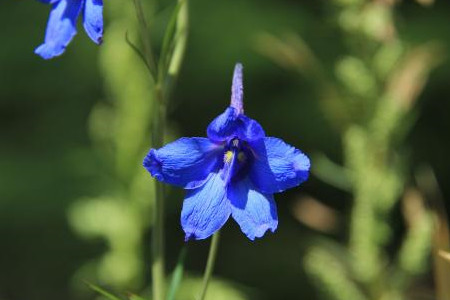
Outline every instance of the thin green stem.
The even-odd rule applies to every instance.
[[[166,125],[166,118],[167,104],[170,91],[172,87],[167,85],[167,66],[163,64],[157,66],[155,62],[155,57],[152,51],[151,45],[150,34],[147,24],[141,0],[134,0],[135,7],[140,29],[141,39],[144,51],[143,55],[154,81],[153,92],[154,90],[154,101],[152,121],[152,147],[157,148],[162,147],[164,139],[164,133]],[[164,188],[163,184],[159,182],[155,182],[155,189],[154,194],[155,204],[153,212],[154,221],[153,226],[152,247],[152,286],[153,300],[164,300],[166,295],[164,259]],[[180,40],[175,40],[175,49],[182,53],[177,53],[177,57],[181,57],[184,51],[186,35],[186,31],[181,29],[187,28],[187,7],[181,11],[176,11],[176,15],[180,18],[176,28],[175,33],[181,35]],[[162,53],[163,58],[167,56],[167,53]],[[169,30],[169,34],[173,30],[173,26]],[[179,65],[176,69],[176,73],[178,73]],[[167,45],[165,51],[169,51]],[[178,74],[170,74],[174,77]],[[165,43],[169,43],[168,39]]]
[[[164,185],[160,182],[155,182],[155,199],[153,231],[152,244],[152,282],[153,300],[161,300],[165,299],[165,284],[164,253]],[[166,116],[164,96],[160,84],[156,84],[155,89],[155,99],[156,97],[153,119],[153,128],[152,141],[153,147],[158,148],[162,146],[163,142]]]
[[[135,7],[140,29],[141,39],[143,46],[145,59],[148,67],[156,83],[154,89],[154,95],[156,100],[154,104],[152,123],[152,146],[158,148],[162,146],[164,134],[166,114],[165,113],[165,105],[164,96],[161,85],[158,78],[154,56],[151,47],[150,35],[145,17],[141,0],[134,0]],[[152,278],[152,291],[154,300],[165,300],[165,294],[164,243],[164,192],[163,185],[159,182],[155,182],[155,189],[154,193],[155,205],[153,212],[153,232],[151,250],[152,248],[152,264],[151,268]]]
[[[154,300],[165,300],[165,284],[164,253],[164,194],[163,185],[159,182],[155,182],[155,189],[154,193],[155,205],[153,212],[153,232],[151,250],[152,248],[152,264],[151,268],[152,278],[152,291]],[[162,146],[165,126],[165,104],[163,92],[160,84],[157,81],[154,88],[155,101],[154,105],[152,123],[152,146],[158,148]],[[153,76],[153,80],[158,81],[156,77],[157,71],[153,53],[151,48],[150,35],[143,10],[141,0],[134,0],[136,12],[139,23],[142,43],[143,43],[145,57],[150,70]]]
[[[157,300],[161,300],[165,299],[165,281],[164,258],[164,207],[163,203],[164,193],[162,183],[156,181],[155,186],[155,190],[156,198],[154,212],[153,237],[152,238],[152,276],[152,287],[153,299]]]
[[[203,285],[199,300],[204,300],[206,295],[208,286],[213,272],[214,267],[217,254],[217,251],[220,238],[220,231],[218,231],[213,235],[212,239],[209,252],[203,280]]]

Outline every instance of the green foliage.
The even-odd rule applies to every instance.
[[[346,300],[350,299],[355,300],[367,300],[368,298],[362,293],[360,289],[352,280],[350,276],[349,266],[344,263],[336,257],[336,252],[331,252],[323,247],[311,248],[308,253],[304,258],[304,263],[305,269],[315,281],[316,285],[321,287],[321,291],[327,298],[337,300]]]
[[[180,43],[176,40],[180,38],[180,31],[176,29],[181,27],[179,25],[187,22],[179,19],[180,18],[187,17],[179,14],[182,7],[188,4],[184,1],[178,1],[173,11],[166,29],[163,40],[162,45],[158,68],[164,72],[168,71],[172,62],[174,48],[178,45],[185,43]],[[177,70],[172,73],[177,75],[180,62],[178,64]],[[184,51],[181,51],[182,54]],[[178,34],[178,36],[174,35]]]
[[[336,75],[339,80],[345,87],[348,91],[356,96],[360,97],[364,99],[369,99],[375,96],[376,90],[376,82],[368,68],[365,65],[363,61],[355,57],[346,57],[337,62],[336,68]]]
[[[130,294],[128,297],[129,300],[145,300],[144,298],[134,294]]]
[[[435,222],[433,219],[433,215],[427,211],[424,207],[423,195],[418,190],[410,190],[405,193],[403,200],[403,210],[406,220],[408,228],[408,231],[398,255],[398,266],[408,274],[419,274],[423,272],[427,269],[427,254],[430,252],[433,233]]]
[[[168,289],[168,293],[167,300],[174,300],[176,294],[178,290],[183,277],[184,270],[184,266],[186,255],[187,249],[185,246],[181,251],[178,260],[177,264],[172,275],[172,277],[169,288]]]
[[[146,265],[142,254],[144,234],[152,223],[153,229],[152,239],[153,243],[152,272],[154,298],[163,299],[165,285],[162,218],[162,188],[160,184],[155,186],[142,166],[142,160],[151,140],[153,148],[161,146],[166,128],[166,107],[175,78],[178,74],[186,41],[186,27],[187,9],[185,1],[179,1],[169,20],[163,40],[158,64],[156,65],[146,19],[141,2],[135,1],[135,11],[130,3],[116,3],[111,5],[112,21],[107,29],[105,38],[109,41],[103,45],[101,55],[101,68],[104,74],[106,88],[110,95],[109,103],[100,103],[93,111],[91,119],[91,128],[92,136],[102,155],[107,154],[104,164],[114,166],[108,170],[111,174],[111,187],[103,195],[88,199],[81,199],[73,205],[69,213],[71,224],[79,233],[89,238],[101,238],[107,241],[108,250],[96,264],[97,279],[120,289],[127,288],[143,288],[142,279]],[[178,287],[183,273],[183,259],[175,271],[171,288],[172,298]],[[143,48],[142,52],[131,40],[128,32],[140,32]],[[86,276],[82,270],[78,276]],[[135,12],[139,22],[135,22]]]
[[[246,300],[250,299],[248,291],[242,289],[242,288],[235,284],[226,280],[219,279],[213,278],[210,283],[206,297],[206,299],[223,300],[233,299],[234,300]],[[176,300],[195,299],[198,297],[198,293],[202,286],[202,278],[194,276],[186,276],[184,280],[181,283],[175,298]]]
[[[401,141],[410,126],[412,110],[431,70],[439,63],[442,56],[438,46],[431,44],[411,46],[397,34],[394,22],[395,7],[392,3],[377,1],[337,1],[332,17],[337,20],[335,29],[343,34],[345,42],[345,51],[335,64],[335,82],[316,76],[311,79],[317,81],[319,99],[325,99],[334,94],[333,100],[322,100],[324,113],[333,121],[342,124],[338,128],[341,135],[344,160],[343,166],[338,166],[322,155],[318,155],[313,170],[317,177],[352,194],[353,200],[350,217],[347,255],[340,255],[340,251],[332,251],[320,244],[310,250],[305,257],[305,268],[327,299],[376,299],[391,300],[404,299],[407,289],[415,277],[427,270],[427,260],[430,253],[433,228],[431,213],[424,208],[424,200],[418,192],[402,194],[409,184],[407,174],[409,168],[406,160],[402,158]],[[395,207],[403,196],[405,205],[404,216],[408,226],[401,248],[395,256],[387,252],[387,246],[393,238],[390,218]],[[301,62],[314,52],[306,46],[295,49],[290,41],[273,39],[273,46],[264,53],[273,58],[281,56],[287,46],[294,52],[295,61]],[[316,72],[306,72],[306,64],[298,63],[301,74],[318,74],[320,63],[314,64]],[[283,61],[277,60],[281,65],[286,66]]]
[[[432,279],[428,260],[431,217],[426,210],[401,230],[403,220],[398,209],[405,187],[416,184],[410,179],[411,169],[423,161],[432,166],[445,195],[449,194],[450,167],[448,134],[449,122],[449,63],[434,73],[422,96],[418,97],[427,80],[428,74],[442,55],[442,50],[426,41],[438,39],[449,45],[448,24],[450,10],[449,1],[442,0],[425,9],[411,1],[397,1],[394,7],[377,7],[391,1],[345,0],[322,1],[198,0],[190,2],[190,36],[187,54],[169,114],[174,140],[179,134],[204,136],[204,126],[221,109],[229,94],[230,66],[239,60],[246,66],[246,107],[264,126],[268,135],[278,136],[312,154],[313,177],[301,188],[275,196],[280,214],[280,227],[275,234],[251,244],[236,232],[234,223],[226,226],[216,273],[251,286],[260,293],[252,299],[317,299],[314,288],[299,269],[304,248],[324,251],[339,263],[339,284],[343,290],[347,281],[361,294],[371,299],[373,290],[384,291],[376,300],[416,299],[407,292],[435,282],[444,290],[449,288],[448,262],[436,258],[436,273],[448,275]],[[42,40],[50,8],[37,1],[4,1],[0,15],[6,25],[0,28],[4,45],[0,51],[1,76],[0,215],[2,245],[0,252],[0,298],[5,300],[28,299],[89,299],[93,296],[71,288],[87,280],[108,288],[127,299],[148,285],[149,244],[142,237],[153,221],[152,180],[139,165],[152,137],[147,127],[144,134],[137,124],[148,126],[152,118],[143,119],[145,109],[152,116],[152,81],[145,66],[126,44],[125,36],[140,49],[135,10],[131,1],[105,1],[106,26],[104,44],[97,48],[81,29],[64,56],[45,63],[31,52]],[[313,232],[295,222],[288,213],[292,203],[305,192],[333,206],[337,221],[331,237],[346,247],[350,238],[350,224],[363,223],[365,214],[370,217],[360,230],[368,235],[369,244],[378,249],[381,274],[369,283],[361,283],[353,270],[351,251],[342,256],[327,244],[309,248]],[[170,191],[167,203],[167,266],[174,266],[182,240],[179,217],[182,198],[181,191]],[[166,26],[175,7],[175,1],[143,1],[156,51],[161,48]],[[339,79],[337,67],[348,59],[356,62],[375,84],[375,90],[360,87],[359,76],[347,74],[354,85]],[[203,270],[207,245],[200,242],[190,246],[186,269],[193,273]],[[377,192],[367,206],[353,210],[352,201],[369,189]],[[178,293],[178,299],[195,299],[200,289],[199,276],[195,286],[185,287],[186,281],[180,284],[189,295]],[[367,153],[346,153],[352,148],[370,149]],[[313,280],[318,290],[327,289],[328,284]],[[179,67],[180,56],[174,55],[170,66]],[[242,294],[242,287],[229,283],[228,287]],[[356,146],[350,145],[350,136],[356,136]],[[257,54],[269,55],[276,64]],[[354,167],[352,158],[363,163]],[[362,220],[351,223],[357,214]],[[139,97],[150,97],[142,104]],[[65,214],[69,207],[69,225]],[[376,95],[369,99],[364,93]],[[359,240],[366,242],[362,233]]]
[[[105,42],[100,50],[100,66],[103,72],[108,98],[98,104],[92,112],[90,120],[90,130],[92,139],[100,154],[104,158],[105,172],[111,180],[103,195],[90,198],[82,198],[73,205],[69,212],[69,219],[74,229],[86,238],[101,238],[107,242],[108,250],[95,264],[96,273],[94,279],[121,289],[140,286],[145,266],[142,250],[143,236],[151,224],[152,196],[153,187],[148,175],[141,166],[143,157],[150,137],[150,115],[152,110],[153,86],[146,68],[125,41],[126,32],[138,32],[132,2],[114,2],[107,6],[111,21],[106,29]],[[93,276],[84,273],[85,267],[78,276]]]
[[[102,288],[96,285],[90,283],[86,283],[92,290],[103,296],[109,300],[124,300],[116,296]]]

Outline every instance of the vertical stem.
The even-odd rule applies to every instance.
[[[171,87],[165,87],[167,72],[156,65],[154,56],[151,47],[150,35],[145,17],[141,0],[134,0],[135,7],[140,29],[141,37],[146,61],[154,80],[154,94],[155,98],[152,121],[152,147],[157,148],[162,147],[164,138],[164,132],[166,124],[166,108],[170,90]],[[164,300],[166,295],[164,261],[164,188],[162,183],[155,181],[155,190],[154,194],[155,198],[154,218],[152,242],[151,249],[152,247],[152,286],[153,300]],[[174,48],[178,51],[174,54],[180,60],[184,51],[186,37],[187,17],[187,9],[186,7],[179,13],[180,21],[177,25],[177,32],[180,36]],[[173,78],[178,71],[180,61],[171,69],[176,73],[169,73]]]
[[[155,202],[154,229],[152,243],[153,262],[152,263],[152,274],[153,300],[164,300],[166,295],[165,286],[164,253],[164,185],[160,182],[156,182],[155,189]],[[166,126],[166,118],[167,102],[172,86],[165,86],[167,79],[163,70],[158,70],[156,77],[155,94],[155,106],[153,120],[153,147],[158,148],[162,147],[164,139],[164,130]],[[175,46],[175,53],[172,55],[177,57],[177,62],[169,71],[170,78],[173,83],[174,77],[178,74],[181,58],[184,52],[186,41],[187,29],[187,3],[185,3],[178,15],[177,32],[180,36]],[[149,48],[147,53],[152,58],[153,56]]]
[[[155,198],[154,219],[152,243],[152,282],[153,300],[165,300],[165,281],[164,258],[164,188],[162,182],[155,181]],[[163,92],[160,84],[156,84],[155,89],[155,106],[153,120],[153,128],[152,141],[153,147],[157,148],[161,147],[163,143],[165,123],[166,116],[165,111],[165,104]]]
[[[204,300],[205,298],[208,286],[214,267],[219,242],[220,238],[220,231],[218,231],[213,235],[212,239],[209,252],[203,280],[203,285],[199,300]]]
[[[154,213],[154,224],[152,240],[152,287],[153,299],[158,300],[165,300],[165,281],[164,258],[164,208],[163,201],[164,195],[162,183],[158,182],[155,182],[155,193],[156,197]]]
[[[155,205],[153,212],[153,232],[151,250],[152,248],[152,265],[151,269],[152,277],[152,286],[153,300],[165,300],[165,281],[164,258],[164,194],[163,185],[159,182],[155,182],[155,189],[154,193]],[[164,94],[160,82],[160,78],[157,78],[156,66],[154,57],[151,46],[150,36],[141,0],[134,0],[135,7],[140,29],[141,39],[143,46],[146,61],[156,83],[154,87],[155,100],[154,105],[152,123],[152,146],[158,148],[162,146],[163,142],[166,115],[165,112],[165,103]]]

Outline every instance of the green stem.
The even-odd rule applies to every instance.
[[[213,271],[217,253],[218,246],[220,238],[220,231],[218,231],[213,235],[212,239],[208,256],[207,263],[204,275],[203,281],[203,285],[199,300],[204,300],[205,298],[210,279]]]
[[[164,132],[166,125],[166,112],[167,102],[171,86],[166,86],[167,76],[167,71],[163,69],[163,65],[158,68],[155,62],[156,61],[152,51],[150,36],[141,0],[134,0],[135,7],[140,29],[141,39],[143,46],[145,59],[154,80],[154,103],[152,121],[152,147],[157,148],[162,147],[164,139]],[[152,286],[153,300],[164,300],[166,294],[165,279],[164,256],[164,188],[161,182],[155,182],[155,190],[154,194],[155,204],[153,212],[154,221],[153,225],[152,248]],[[177,14],[180,19],[177,23],[177,28],[176,33],[180,35],[179,39],[176,43],[175,48],[177,50],[176,57],[180,59],[184,51],[186,37],[187,17],[187,6]],[[172,76],[177,75],[179,67],[179,61],[178,61],[173,70],[177,73],[170,75]]]
[[[153,300],[161,300],[165,299],[165,281],[164,258],[164,215],[164,206],[162,201],[164,197],[163,188],[162,184],[159,182],[155,182],[155,190],[156,198],[154,212],[154,219],[152,243],[152,284]]]
[[[152,244],[152,282],[153,300],[161,300],[165,299],[165,281],[164,258],[164,188],[162,183],[155,181],[155,197],[154,218]],[[166,115],[165,112],[165,105],[164,96],[160,84],[155,85],[155,106],[153,118],[153,126],[152,143],[154,148],[160,148],[163,143]]]
[[[154,191],[155,206],[153,212],[153,221],[154,219],[152,238],[152,264],[151,268],[152,278],[152,286],[153,300],[165,300],[165,281],[164,258],[164,194],[163,185],[159,182],[155,182],[155,193]],[[152,146],[158,148],[162,146],[164,134],[166,113],[165,115],[165,105],[164,96],[161,85],[156,77],[157,73],[155,61],[151,46],[150,35],[145,17],[141,0],[134,0],[135,7],[140,29],[141,39],[143,46],[145,59],[153,76],[153,80],[157,81],[154,87],[154,94],[155,98],[152,122]]]

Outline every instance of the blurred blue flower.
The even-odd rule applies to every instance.
[[[221,228],[231,215],[237,222],[244,233],[251,240],[262,237],[269,228],[273,233],[279,224],[273,194],[296,186],[308,179],[311,160],[299,150],[274,137],[266,137],[263,129],[259,123],[244,114],[243,104],[242,65],[237,63],[233,77],[231,105],[210,123],[207,129],[207,138],[198,137],[188,138],[181,138],[159,149],[151,149],[144,160],[144,166],[157,180],[184,188],[187,192],[181,215],[181,223],[186,235],[186,239],[205,239]]]
[[[102,43],[103,29],[103,0],[38,0],[41,2],[52,5],[52,9],[48,21],[44,43],[35,50],[35,53],[47,60],[64,53],[65,49],[75,35],[76,31],[77,20],[80,14],[83,13],[83,22],[84,28],[89,37],[97,44]]]

